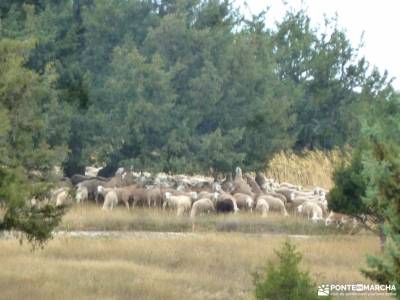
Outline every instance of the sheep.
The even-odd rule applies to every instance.
[[[191,208],[192,202],[191,198],[185,195],[173,196],[170,192],[166,192],[165,195],[165,201],[163,205],[163,209],[164,209],[168,206],[172,208],[176,208],[177,210],[177,216],[180,216],[184,214],[189,212]]]
[[[84,181],[93,180],[97,180],[105,182],[107,182],[109,179],[99,176],[94,177],[90,176],[86,176],[78,174],[75,174],[70,178],[70,182],[75,186],[80,183]]]
[[[255,210],[257,212],[261,213],[261,215],[263,218],[267,217],[268,212],[269,210],[269,206],[268,202],[264,199],[263,198],[259,198],[256,205]]]
[[[282,195],[286,198],[286,202],[292,202],[294,200],[295,196],[294,191],[292,189],[286,188],[279,188],[274,192]]]
[[[273,197],[281,199],[285,205],[289,202],[288,201],[286,197],[282,194],[270,191],[271,192],[265,192],[264,195],[266,195],[273,196]]]
[[[147,203],[149,207],[162,207],[163,201],[164,200],[163,197],[162,192],[160,188],[151,188],[146,191]]]
[[[230,193],[235,189],[235,185],[231,174],[228,174],[227,178],[218,186],[219,185],[214,186],[216,187],[216,191],[219,191],[219,189],[217,188],[221,187],[223,191]]]
[[[191,218],[195,218],[196,216],[204,214],[208,214],[215,211],[214,203],[209,199],[207,198],[201,198],[193,203],[191,210],[190,215]]]
[[[71,204],[72,202],[71,196],[69,194],[67,190],[63,190],[57,194],[56,197],[56,206],[67,205]]]
[[[102,209],[105,210],[112,210],[114,206],[116,206],[118,203],[118,198],[117,193],[113,188],[106,193],[105,198]]]
[[[236,213],[240,210],[237,206],[236,199],[231,195],[222,191],[220,193],[216,193],[214,198],[215,200],[215,207],[217,212],[223,213],[227,213],[232,212]]]
[[[290,202],[287,203],[287,207],[292,211],[296,211],[297,208],[305,202],[307,201],[311,201],[315,202],[317,201],[314,201],[308,197],[298,197],[296,198],[295,198]]]
[[[76,196],[75,197],[76,203],[82,203],[88,200],[88,190],[87,188],[83,186],[79,186],[76,192]]]
[[[308,218],[309,221],[310,219],[314,222],[319,222],[317,221],[323,220],[323,215],[322,210],[318,204],[314,202],[308,201],[304,202],[304,203],[297,207],[297,212]]]
[[[98,172],[103,168],[101,167],[97,168],[92,166],[87,166],[85,169],[85,176],[89,176],[94,177],[98,175]]]
[[[213,199],[215,195],[215,192],[202,191],[198,193],[198,197],[199,199],[204,198]]]
[[[245,174],[244,176],[248,184],[249,185],[250,185],[252,193],[258,195],[263,194],[263,192],[258,184],[252,176],[248,174]]]
[[[280,184],[280,187],[285,188],[287,188],[293,190],[301,191],[302,189],[302,187],[300,186],[294,185],[290,183],[286,182],[284,182]]]
[[[98,186],[103,185],[101,186],[105,186],[109,183],[107,181],[103,181],[98,179],[88,179],[90,180],[85,180],[81,182],[78,184],[78,188],[81,187],[86,187],[88,191],[88,199],[90,200],[94,200],[97,204],[98,200],[98,192],[97,190]]]
[[[132,207],[133,209],[136,205],[140,205],[144,206],[146,204],[148,204],[148,196],[147,198],[148,191],[144,188],[143,187],[131,186],[130,189],[130,196],[132,199],[133,200]]]
[[[129,206],[129,201],[131,194],[131,189],[130,187],[122,188],[110,188],[104,187],[100,185],[97,190],[99,195],[100,193],[105,198],[110,191],[115,191],[115,192],[117,196],[117,202],[114,204],[116,205],[120,202],[124,203],[126,207],[129,211],[130,207]]]
[[[324,189],[320,187],[316,187],[313,189],[313,193],[316,195],[322,196],[325,197],[327,193],[328,192]]]
[[[280,212],[281,213],[285,216],[288,216],[288,214],[284,204],[282,200],[278,198],[267,195],[262,195],[258,197],[257,202],[261,199],[263,199],[267,202],[269,206],[269,210],[274,211]]]
[[[251,188],[242,177],[242,171],[240,167],[237,167],[236,170],[236,174],[234,182],[234,186],[235,186],[233,193],[241,193],[251,195],[253,195]]]
[[[243,209],[252,211],[252,209],[254,205],[254,201],[252,197],[246,194],[240,193],[236,193],[232,196],[235,198],[237,205],[239,209]]]
[[[269,182],[268,182],[266,177],[265,174],[261,173],[262,172],[257,172],[255,179],[256,183],[263,189],[267,189],[267,187],[269,184]]]

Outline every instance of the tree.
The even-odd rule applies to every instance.
[[[304,10],[298,11],[288,11],[283,21],[277,25],[277,29],[273,34],[274,43],[273,45],[280,78],[287,83],[292,92],[292,96],[296,97],[292,107],[297,116],[293,134],[297,136],[296,149],[307,148],[318,148],[331,149],[336,146],[342,147],[347,143],[355,143],[358,132],[357,113],[361,95],[355,91],[366,85],[368,65],[364,58],[358,58],[358,48],[353,48],[344,31],[339,28],[336,21],[326,19],[324,28],[319,30],[312,27],[310,18]]]
[[[31,205],[30,198],[44,199],[51,185],[53,167],[60,164],[66,154],[65,140],[61,138],[69,128],[60,128],[55,125],[55,120],[59,107],[57,95],[52,88],[55,76],[50,65],[46,69],[46,73],[40,75],[23,67],[33,46],[33,41],[29,40],[21,42],[8,39],[0,39],[0,100],[0,151],[1,155],[0,162],[0,204],[5,210],[4,214],[0,219],[0,230],[9,230],[13,229],[22,231],[30,242],[41,244],[51,237],[51,232],[60,221],[64,211],[62,207],[58,208],[48,205]]]
[[[366,149],[363,162],[366,173],[369,179],[366,191],[365,203],[369,206],[374,206],[376,210],[381,212],[383,219],[383,232],[385,236],[384,253],[380,256],[369,256],[367,260],[369,268],[362,270],[365,275],[373,280],[383,284],[394,284],[396,287],[396,297],[400,300],[400,197],[400,99],[399,95],[394,95],[389,98],[379,103],[372,108],[371,118],[366,121],[365,127],[363,132],[370,144],[370,148]]]
[[[317,295],[317,286],[310,277],[309,273],[299,270],[299,265],[303,256],[297,251],[295,246],[288,240],[287,240],[280,251],[275,251],[279,261],[276,266],[272,261],[269,261],[265,270],[265,275],[263,274],[256,273],[253,278],[255,289],[255,293],[256,299],[265,300],[269,299],[280,300],[320,299]],[[332,299],[329,296],[325,299]]]

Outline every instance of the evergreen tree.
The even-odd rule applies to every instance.
[[[269,261],[265,270],[265,275],[257,273],[254,276],[255,293],[256,299],[265,300],[271,299],[278,300],[286,300],[319,299],[317,292],[317,285],[312,280],[308,272],[301,271],[299,267],[302,257],[302,255],[297,251],[295,246],[291,242],[287,240],[280,251],[276,251],[276,255],[278,256],[279,261],[276,265],[271,261]],[[328,296],[323,299],[332,299]]]

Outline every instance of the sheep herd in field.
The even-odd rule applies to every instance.
[[[215,180],[211,177],[179,175],[169,175],[165,173],[160,173],[153,175],[147,172],[139,172],[127,171],[122,168],[118,169],[114,176],[110,178],[98,177],[96,170],[89,169],[85,175],[76,175],[62,181],[62,186],[50,192],[52,201],[57,205],[68,205],[90,201],[102,205],[102,210],[111,211],[118,205],[123,205],[129,210],[139,206],[146,207],[174,210],[177,216],[187,215],[194,219],[205,214],[232,213],[236,214],[245,211],[264,218],[268,217],[269,212],[275,212],[284,216],[295,215],[300,215],[313,222],[320,222],[325,221],[326,226],[333,225],[338,227],[355,222],[351,217],[328,211],[327,195],[328,191],[320,187],[316,187],[306,190],[300,186],[285,182],[279,183],[272,179],[267,178],[263,173],[259,172],[254,177],[250,174],[242,174],[241,168],[237,166],[234,177],[229,176],[223,180]]]

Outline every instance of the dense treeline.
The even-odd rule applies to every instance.
[[[390,93],[390,84],[385,75],[368,71],[368,63],[357,55],[357,51],[333,19],[321,30],[313,28],[305,11],[290,11],[274,30],[265,26],[266,13],[246,19],[227,1],[133,0],[85,0],[57,1],[43,0],[19,1],[3,0],[0,5],[0,61],[1,67],[0,82],[1,146],[3,165],[11,166],[14,162],[26,170],[49,171],[53,165],[62,164],[66,175],[82,172],[85,166],[93,163],[105,165],[110,172],[120,165],[133,166],[137,169],[184,172],[232,171],[237,164],[251,170],[262,169],[274,152],[286,149],[322,148],[329,149],[353,143],[358,135],[360,124],[358,116],[374,100]]]

